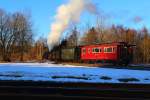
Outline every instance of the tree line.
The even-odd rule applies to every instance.
[[[36,59],[40,59],[39,55],[43,55],[40,53],[43,53],[46,45],[45,46],[45,42],[43,38],[39,38],[39,40],[35,41],[34,39],[34,35],[33,30],[32,23],[30,18],[29,15],[23,12],[8,13],[2,9],[0,9],[0,61],[24,61]]]
[[[71,42],[71,46],[77,46],[77,42],[78,44],[79,45],[85,45],[98,44],[103,43],[120,42],[126,42],[133,45],[137,45],[134,48],[134,63],[150,63],[150,33],[146,27],[141,28],[143,29],[138,30],[130,28],[127,28],[121,25],[120,26],[114,25],[113,25],[110,27],[100,27],[97,25],[93,27],[89,27],[83,34],[80,38],[78,38],[79,33],[81,36],[81,32],[79,31],[75,28],[71,31],[71,33],[70,37],[67,38],[67,42],[70,44]]]
[[[43,37],[40,37],[37,39],[34,38],[36,34],[33,30],[33,24],[29,15],[23,12],[20,12],[8,13],[2,9],[0,9],[0,61],[29,61],[36,60],[41,61],[43,58],[44,53],[49,51],[47,43],[47,39]],[[135,44],[136,46],[134,49],[134,63],[150,63],[150,33],[148,29],[149,28],[143,27],[143,28],[139,30],[139,29],[128,28],[121,25],[116,25],[106,26],[104,20],[99,17],[99,19],[95,25],[95,26],[86,25],[86,28],[83,33],[83,29],[79,29],[78,27],[74,26],[68,33],[64,40],[68,42],[67,43],[66,45],[70,47],[73,46],[85,45],[112,42],[127,42],[131,44]]]

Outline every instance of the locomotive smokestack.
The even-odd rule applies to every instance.
[[[90,12],[95,13],[96,11],[94,4],[89,1],[91,0],[68,0],[70,1],[66,4],[64,4],[58,7],[56,16],[55,17],[54,16],[55,20],[52,24],[51,26],[51,30],[48,37],[48,42],[49,50],[51,50],[52,49],[54,45],[58,45],[63,32],[67,29],[71,22],[72,23],[76,23],[80,21],[80,17],[82,13],[82,12],[86,10]]]

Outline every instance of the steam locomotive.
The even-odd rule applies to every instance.
[[[69,47],[61,46],[61,45],[54,48],[49,54],[49,59],[55,61],[64,61],[79,62],[84,63],[82,62],[89,63],[110,63],[122,65],[128,65],[131,61],[132,63],[133,57],[133,47],[136,45],[132,45],[125,42],[114,42],[112,43],[106,43],[91,45],[78,46],[74,47]]]

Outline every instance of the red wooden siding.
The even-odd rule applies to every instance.
[[[99,45],[94,45],[82,46],[81,49],[81,60],[111,60],[116,61],[118,58],[118,54],[117,49],[118,45],[116,44],[103,44]]]

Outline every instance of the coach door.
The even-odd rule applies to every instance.
[[[127,48],[122,45],[119,45],[118,50],[118,57],[119,59],[117,60],[121,61],[125,58],[123,57],[126,57],[127,53]]]
[[[122,62],[126,62],[128,54],[128,47],[124,45],[120,45],[119,49],[120,47],[119,54],[120,52],[120,57],[119,58],[121,59],[118,59]]]

